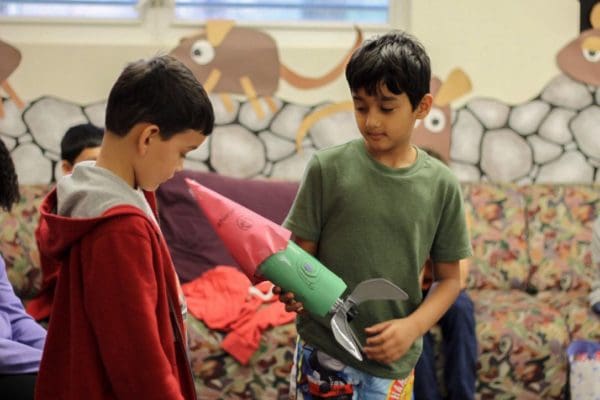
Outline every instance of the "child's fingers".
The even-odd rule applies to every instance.
[[[286,308],[285,306],[286,311],[300,313],[304,311],[303,304],[294,300],[289,301],[291,302],[286,302]]]
[[[303,313],[304,311],[303,303],[296,301],[293,292],[284,292],[281,287],[275,286],[272,289],[274,294],[279,295],[279,300],[285,304],[285,310],[289,312]]]
[[[368,347],[377,347],[383,345],[384,342],[385,344],[385,336],[382,334],[376,334],[378,335],[371,336],[367,338],[365,342],[367,348]]]
[[[387,328],[390,325],[390,321],[385,321],[380,323],[379,323],[366,328],[365,327],[365,332],[369,335],[374,335],[381,332]]]

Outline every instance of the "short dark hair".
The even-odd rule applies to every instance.
[[[13,162],[9,151],[2,139],[0,139],[0,208],[9,211],[14,203],[16,203],[20,198],[18,184],[18,180]]]
[[[124,69],[111,89],[107,103],[105,125],[107,130],[119,136],[124,136],[138,123],[145,122],[157,125],[160,129],[160,135],[163,140],[169,139],[175,134],[190,129],[199,131],[208,136],[212,132],[214,125],[214,114],[212,106],[206,92],[190,70],[181,62],[170,56],[164,55],[145,60],[141,60],[131,63]]]
[[[68,129],[64,135],[60,143],[61,149],[61,159],[73,164],[75,160],[81,153],[84,149],[98,147],[102,144],[104,130],[92,124],[88,123],[73,126]]]
[[[381,84],[384,84],[394,94],[406,93],[414,110],[423,98],[430,90],[431,71],[430,60],[423,45],[414,37],[402,31],[392,31],[383,35],[365,41],[353,54],[346,67],[346,78],[350,88],[353,93],[363,88],[370,96],[379,93]]]

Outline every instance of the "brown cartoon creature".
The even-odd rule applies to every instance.
[[[461,69],[458,68],[451,71],[447,79],[442,83],[439,78],[434,76],[431,81],[430,90],[434,98],[432,108],[427,116],[422,120],[417,120],[417,124],[413,132],[412,140],[414,144],[420,147],[430,149],[439,154],[447,164],[450,158],[451,132],[452,134],[450,103],[469,92],[472,88],[471,83],[468,77]]]
[[[560,69],[566,74],[575,80],[595,86],[600,86],[600,2],[594,5],[590,14],[590,20],[592,28],[584,31],[574,40],[565,46],[557,55],[557,62]]]
[[[17,106],[19,108],[23,108],[24,104],[23,102],[9,84],[7,79],[16,69],[20,63],[21,59],[21,54],[18,49],[0,40],[0,85]],[[0,98],[0,118],[3,118],[5,114],[4,111],[3,103]]]
[[[355,43],[345,57],[330,71],[321,77],[315,78],[304,77],[291,70],[280,62],[277,45],[272,37],[268,34],[252,28],[236,27],[234,21],[226,20],[212,20],[207,22],[204,30],[196,35],[182,39],[180,43],[170,54],[178,59],[191,69],[198,80],[202,82],[207,92],[219,93],[224,105],[230,111],[234,110],[229,94],[243,94],[248,98],[258,117],[263,118],[265,114],[258,99],[262,97],[273,112],[278,108],[272,98],[278,88],[279,80],[283,79],[295,87],[305,89],[317,88],[331,82],[343,73],[346,64],[354,49],[358,47],[362,41],[362,34],[358,27]]]

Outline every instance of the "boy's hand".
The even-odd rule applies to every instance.
[[[289,312],[304,313],[303,303],[296,301],[292,292],[283,292],[281,287],[274,285],[273,289],[273,293],[279,296],[279,300],[286,305],[285,310]]]
[[[370,359],[386,364],[396,361],[404,355],[419,335],[418,330],[415,325],[405,318],[386,321],[366,328],[365,331],[369,336],[363,349],[366,356]]]

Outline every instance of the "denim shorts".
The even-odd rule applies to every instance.
[[[315,349],[298,337],[294,357],[294,364],[291,372],[290,383],[290,400],[318,400],[322,399],[333,400],[412,400],[414,377],[414,370],[405,379],[386,379],[373,376],[346,365],[323,352]]]

